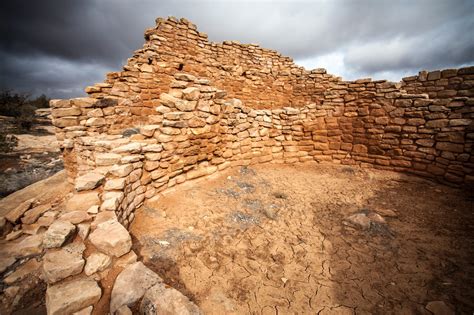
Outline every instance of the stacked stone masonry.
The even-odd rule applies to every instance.
[[[100,196],[100,211],[115,211],[121,223],[127,227],[134,218],[134,210],[143,204],[144,200],[185,181],[208,175],[231,166],[265,163],[329,162],[407,172],[461,185],[472,185],[474,181],[474,158],[472,154],[474,139],[474,67],[420,73],[399,83],[367,79],[344,81],[319,69],[308,71],[294,64],[290,58],[254,45],[244,45],[236,42],[212,43],[186,19],[158,19],[156,27],[145,32],[145,45],[130,58],[122,71],[108,74],[106,81],[87,88],[88,98],[51,101],[58,138],[62,144],[66,169],[70,180],[76,183],[77,194],[89,194],[91,189]]]

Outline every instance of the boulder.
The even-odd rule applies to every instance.
[[[43,260],[43,273],[45,280],[49,283],[54,283],[70,276],[78,274],[82,272],[85,262],[82,256],[83,250],[77,250],[77,247],[72,247],[69,246],[57,251],[50,251],[44,255]]]
[[[75,225],[65,221],[57,220],[50,225],[44,236],[43,243],[43,247],[48,248],[61,247],[74,233],[76,229]]]
[[[129,306],[138,301],[145,293],[149,288],[158,283],[162,282],[161,278],[148,268],[141,262],[137,262],[127,266],[117,277],[114,284],[111,295],[110,310],[113,313],[121,307],[125,305]]]
[[[87,262],[84,270],[86,275],[90,276],[91,275],[95,273],[103,270],[109,266],[111,262],[112,261],[110,257],[104,254],[100,253],[93,253],[87,258]]]
[[[91,172],[76,178],[75,183],[75,187],[76,191],[80,191],[91,190],[99,186],[104,180],[104,175],[97,173]]]
[[[132,244],[130,235],[126,229],[117,221],[107,221],[98,225],[96,229],[90,234],[89,239],[94,246],[102,252],[114,256],[119,257],[129,252],[131,248]]]
[[[202,314],[199,308],[185,296],[178,291],[170,287],[168,289],[163,283],[159,283],[148,289],[144,296],[140,305],[140,313],[147,315],[168,314],[195,315]]]
[[[51,286],[49,286],[46,292],[46,302],[47,314],[50,315],[70,314],[81,310],[98,302],[102,293],[100,288],[94,280],[88,279],[79,279]]]
[[[92,191],[91,192],[87,192],[76,194],[75,194],[67,201],[65,210],[69,212],[72,211],[86,211],[89,209],[93,206],[98,205],[100,204],[100,200],[98,192]]]
[[[91,224],[91,229],[93,230],[97,228],[97,226],[101,224],[102,223],[109,221],[117,221],[117,217],[114,211],[105,211],[103,212],[98,213]]]

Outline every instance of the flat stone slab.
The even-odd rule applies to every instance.
[[[77,178],[76,177],[75,186],[76,191],[80,192],[81,191],[92,190],[99,186],[104,180],[104,175],[97,173],[88,173],[86,174],[81,176]]]
[[[100,205],[100,199],[98,193],[99,192],[91,191],[89,192],[84,192],[77,194],[75,194],[67,201],[65,210],[69,212],[72,211],[86,211],[92,207],[93,206]]]
[[[103,253],[117,257],[119,257],[129,252],[131,248],[132,244],[131,238],[129,232],[117,221],[113,220],[111,221],[107,221],[98,225],[96,229],[89,235],[89,239],[94,246]]]
[[[157,283],[162,282],[161,278],[141,262],[137,262],[127,266],[117,277],[114,284],[111,295],[110,310],[112,313],[124,305],[131,305],[140,299],[148,289]]]
[[[81,279],[55,285],[49,286],[46,292],[46,306],[48,315],[58,315],[69,314],[80,311],[98,302],[102,293],[100,288],[94,280],[88,279]]]

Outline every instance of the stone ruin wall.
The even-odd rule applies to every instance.
[[[461,185],[472,185],[474,181],[474,158],[471,153],[474,141],[474,67],[420,73],[399,83],[366,79],[347,82],[326,73],[324,69],[308,71],[294,64],[291,59],[254,45],[243,45],[236,42],[212,43],[186,19],[158,19],[156,27],[145,32],[145,45],[130,58],[122,71],[108,74],[106,81],[87,88],[88,98],[52,101],[54,123],[64,151],[65,166],[70,180],[76,182],[77,198],[100,206],[101,211],[115,211],[121,223],[126,226],[133,220],[134,212],[146,199],[185,181],[208,175],[231,166],[267,163],[327,162],[407,172]]]

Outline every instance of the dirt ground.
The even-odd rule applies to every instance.
[[[206,314],[432,314],[425,308],[430,301],[440,301],[459,314],[472,314],[474,307],[474,231],[473,197],[472,193],[403,174],[349,167],[308,164],[296,166],[266,165],[229,169],[209,179],[187,183],[138,210],[132,228],[135,247],[145,264],[162,276],[167,283],[178,289],[198,304]],[[380,214],[386,222],[372,222],[366,230],[346,223],[352,213]]]

